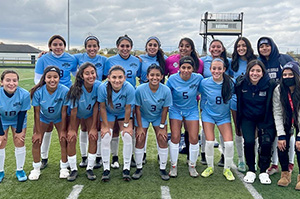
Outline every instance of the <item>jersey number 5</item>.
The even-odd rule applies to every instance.
[[[188,99],[188,94],[187,96],[188,92],[183,92],[183,99]]]

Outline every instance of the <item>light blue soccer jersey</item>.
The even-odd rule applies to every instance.
[[[211,77],[212,75],[210,69],[211,64],[212,60],[213,60],[211,56],[208,55],[204,57],[199,58],[203,61],[204,65],[203,74],[204,78]],[[227,58],[229,62],[229,68],[231,68],[230,66],[231,64],[231,59],[229,58]],[[229,69],[227,71],[226,69],[226,74],[230,75],[230,71],[232,70]]]
[[[61,111],[63,106],[67,106],[66,96],[69,90],[68,87],[65,86],[61,84],[58,84],[58,86],[55,92],[51,94],[48,91],[45,85],[36,90],[33,96],[32,102],[32,106],[40,106],[40,115],[48,121],[51,122],[61,120]]]
[[[239,68],[237,72],[236,72],[231,69],[231,73],[234,79],[235,79],[242,74],[243,74],[245,75],[247,67],[247,60],[243,60],[239,58],[238,63],[239,61]]]
[[[125,113],[125,106],[130,104],[132,109],[135,103],[135,90],[133,86],[128,82],[125,81],[122,87],[117,93],[112,90],[112,96],[113,108],[112,110],[111,105],[108,105],[107,94],[107,84],[108,82],[103,83],[98,89],[98,102],[105,102],[106,106],[106,111],[111,114],[117,115],[120,114]]]
[[[168,80],[166,85],[170,88],[172,94],[173,104],[174,107],[180,109],[184,109],[184,110],[197,108],[198,104],[196,98],[199,87],[203,78],[202,74],[192,73],[190,79],[186,81],[181,78],[180,76],[180,72],[170,76]]]
[[[65,53],[60,57],[58,58],[52,55],[52,52],[49,52],[38,59],[35,68],[35,73],[42,75],[46,67],[52,65],[57,66],[60,70],[60,83],[70,88],[72,84],[71,79],[71,72],[76,72],[77,70],[77,62],[74,56],[67,53]]]
[[[135,95],[135,102],[137,106],[140,106],[140,109],[142,117],[143,117],[149,121],[151,121],[155,120],[161,116],[162,111],[164,107],[168,107],[172,105],[172,97],[170,89],[165,85],[160,83],[158,89],[154,94],[151,90],[148,82],[137,87]]]
[[[17,88],[13,96],[9,98],[6,95],[3,87],[0,87],[0,113],[3,126],[4,125],[15,125],[17,124],[18,114],[20,111],[26,111],[30,109],[31,108],[30,101],[30,96],[29,92],[22,88],[18,87]]]
[[[88,62],[89,62],[94,64],[97,70],[97,79],[100,81],[102,81],[102,78],[104,70],[105,63],[107,59],[105,56],[97,55],[93,58],[90,58],[87,53],[78,53],[80,54],[75,54],[74,57],[76,58],[78,65],[78,67],[82,65],[83,63]]]
[[[86,119],[92,116],[93,114],[93,107],[97,100],[97,92],[98,88],[101,84],[101,82],[97,80],[96,80],[94,84],[91,92],[88,92],[85,88],[83,84],[82,88],[83,92],[79,100],[75,100],[75,106],[72,101],[69,100],[69,105],[71,109],[76,108],[77,108],[77,118],[82,119]]]
[[[159,62],[157,60],[157,56],[152,57],[147,54],[143,54],[145,55],[140,55],[141,60],[142,58],[141,74],[141,83],[143,83],[147,82],[148,78],[147,80],[147,70],[151,64],[155,64],[159,66]],[[167,56],[164,56],[165,59],[167,59]]]
[[[222,119],[226,117],[230,114],[230,99],[225,105],[221,94],[222,90],[222,83],[220,84],[216,83],[211,76],[202,80],[200,88],[201,97],[201,101],[200,105],[202,110],[204,110],[211,116],[217,118]],[[232,93],[234,88],[232,83]]]
[[[123,67],[125,70],[126,80],[132,84],[135,88],[136,86],[136,77],[140,77],[141,64],[138,58],[134,56],[130,55],[128,59],[124,59],[118,54],[116,55],[111,57],[106,60],[104,71],[104,75],[107,76],[110,68],[115,65],[119,65]]]

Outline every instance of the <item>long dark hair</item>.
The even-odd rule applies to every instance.
[[[84,84],[83,73],[86,68],[91,66],[92,67],[93,67],[96,72],[96,68],[95,65],[89,62],[85,62],[80,66],[75,78],[75,82],[74,83],[71,87],[67,94],[67,100],[69,100],[75,105],[76,100],[79,100],[83,92],[82,87]]]
[[[107,81],[107,94],[108,106],[109,104],[112,109],[113,109],[112,94],[112,89],[113,89],[111,84],[110,81]],[[108,75],[111,75],[112,71],[120,70],[121,71],[124,73],[124,77],[125,75],[125,71],[123,67],[118,65],[114,65],[116,66],[111,67],[108,73]]]
[[[234,72],[237,72],[239,69],[239,60],[240,56],[237,51],[237,46],[239,41],[244,41],[246,45],[247,51],[245,55],[247,62],[248,63],[252,60],[256,59],[256,55],[255,57],[254,52],[250,42],[247,38],[243,37],[239,37],[236,41],[234,45],[234,51],[232,55],[232,58],[231,67]]]
[[[224,72],[223,75],[223,81],[222,86],[221,95],[223,99],[224,104],[227,104],[230,99],[231,99],[233,90],[233,82],[231,78]],[[224,63],[223,59],[217,58],[212,60],[211,65],[211,67],[214,62],[220,62],[224,65],[222,66],[225,67],[225,63]]]
[[[164,52],[161,48],[161,46],[160,42],[157,37],[149,37],[147,41],[145,47],[146,52],[147,50],[147,43],[148,45],[149,41],[154,40],[157,42],[158,46],[158,51],[156,55],[157,59],[156,57],[156,61],[160,64],[158,65],[163,69],[163,73],[164,75],[165,67],[165,63]]]
[[[199,58],[197,54],[193,40],[189,38],[185,37],[181,39],[179,43],[179,47],[181,45],[182,41],[185,41],[189,43],[191,47],[192,51],[190,56],[194,59],[194,71],[196,74],[199,68]]]
[[[60,78],[60,69],[56,66],[50,66],[46,67],[40,80],[33,88],[31,88],[30,92],[30,96],[32,100],[34,94],[36,90],[46,84],[45,80],[47,73],[51,71],[50,69],[54,68],[56,70],[53,72],[57,72],[58,74],[59,80]]]
[[[210,44],[210,47],[214,42],[218,42],[222,45],[223,51],[220,56],[224,62],[224,66],[226,67],[226,72],[229,68],[229,62],[227,58],[227,54],[226,49],[222,41],[218,39],[213,39]]]
[[[292,70],[295,80],[295,88],[293,93],[291,96],[294,108],[294,111],[292,111],[288,96],[288,93],[292,94],[288,86],[287,86],[283,83],[283,79],[282,75],[279,82],[280,82],[279,90],[280,88],[280,100],[282,105],[283,113],[284,128],[286,132],[290,132],[289,131],[291,128],[292,123],[291,122],[293,117],[294,119],[294,123],[297,130],[299,129],[298,124],[298,119],[299,121],[298,114],[300,106],[300,79],[299,75]]]

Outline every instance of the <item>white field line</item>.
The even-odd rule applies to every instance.
[[[79,195],[82,190],[84,186],[82,185],[75,185],[74,184],[73,189],[67,198],[68,199],[76,199],[80,196]]]
[[[168,186],[161,186],[161,198],[164,199],[171,199],[170,191]]]

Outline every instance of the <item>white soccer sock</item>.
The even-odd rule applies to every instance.
[[[206,141],[205,152],[206,159],[208,167],[210,167],[214,168],[214,145],[215,141]]]
[[[289,163],[294,164],[295,150],[295,137],[294,135],[290,137],[290,141],[289,150],[288,155],[289,153]]]
[[[130,170],[130,166],[132,154],[132,138],[130,134],[128,133],[124,133],[124,136],[122,131],[121,130],[120,134],[121,132],[123,143],[123,164],[124,162],[123,170],[127,169]]]
[[[44,159],[48,159],[49,150],[51,141],[52,133],[53,132],[45,132],[43,138],[41,146],[41,158]]]
[[[179,143],[176,144],[174,143],[170,140],[169,145],[170,154],[171,164],[172,166],[176,166],[177,164],[179,152]]]
[[[168,148],[160,148],[159,146],[158,150],[160,167],[161,170],[165,170],[166,168],[168,157]]]
[[[112,156],[118,156],[119,142],[119,137],[112,137],[111,142],[111,152]]]
[[[278,165],[278,154],[277,147],[278,137],[276,136],[274,141],[272,145],[272,150],[273,154],[272,152],[271,164],[274,165]]]
[[[203,128],[201,131],[201,153],[205,153],[206,139],[205,134]]]
[[[197,160],[199,153],[199,146],[198,142],[197,144],[191,144],[190,142],[189,147],[189,156],[190,164],[192,165],[196,165]]]
[[[88,143],[88,133],[89,132],[80,130],[79,141],[80,150],[82,158],[83,157],[87,157]]]
[[[42,162],[36,162],[38,163],[33,162],[32,165],[34,169],[35,170],[40,171],[41,163]]]
[[[60,169],[67,169],[69,165],[69,163],[67,162],[64,163],[64,161],[63,163],[61,159],[60,161]]]
[[[240,136],[236,135],[235,138],[235,142],[238,155],[239,161],[240,162],[245,162],[244,155],[244,143],[243,136]]]
[[[77,163],[76,154],[72,156],[68,156],[68,160],[71,170],[71,171],[76,170],[78,170],[77,165]]]
[[[16,159],[17,171],[23,170],[24,165],[25,161],[26,151],[26,147],[24,146],[22,147],[15,147],[15,155]]]
[[[144,148],[144,153],[146,153],[147,146],[148,138],[148,132],[146,132],[146,136]]]
[[[144,148],[140,149],[139,148],[135,148],[135,157],[136,165],[137,169],[142,169],[142,163],[144,151]]]
[[[96,157],[101,157],[101,131],[98,131],[98,135],[97,146]]]
[[[103,167],[104,171],[106,170],[110,170],[110,159],[111,149],[111,145],[110,147],[112,140],[112,129],[110,129],[111,133],[111,135],[108,133],[105,134],[101,141],[101,152],[103,163]]]
[[[231,168],[233,160],[234,149],[233,148],[233,141],[228,141],[224,142],[225,149],[224,150],[224,169]]]
[[[0,150],[0,172],[4,171],[4,167],[5,157],[5,148],[1,149]]]
[[[95,162],[96,157],[96,153],[94,154],[88,153],[88,163],[86,169],[87,170],[93,170],[93,169]]]
[[[220,146],[219,148],[221,148],[222,155],[223,153],[224,155],[225,144],[224,146],[224,141],[223,137],[219,131],[219,135],[220,143],[219,142]],[[216,142],[216,139],[215,140]]]

